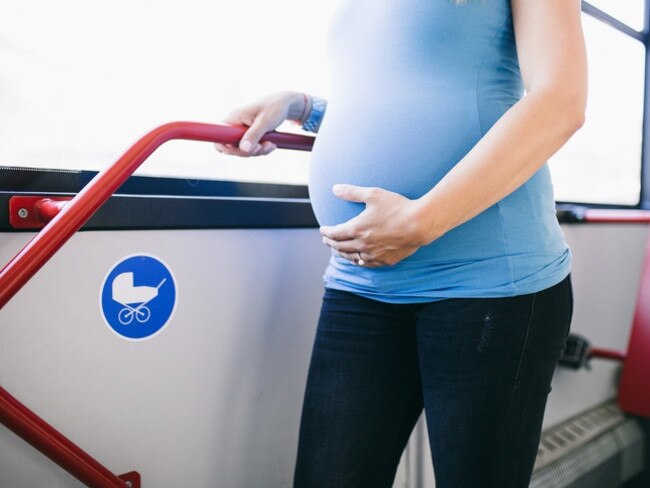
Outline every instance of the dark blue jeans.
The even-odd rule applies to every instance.
[[[506,298],[450,299],[422,304],[390,304],[363,298],[351,293],[326,289],[308,377],[302,416],[294,488],[391,487],[401,455],[421,411],[425,410],[437,488],[523,488],[528,486],[538,446],[545,407],[555,366],[568,332],[573,305],[570,278],[539,293]]]

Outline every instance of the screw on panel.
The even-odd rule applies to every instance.
[[[29,211],[25,208],[20,208],[18,211],[18,215],[19,217],[24,219],[28,217],[29,215]]]

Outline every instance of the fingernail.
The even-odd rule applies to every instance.
[[[252,148],[252,143],[248,140],[242,140],[240,144],[240,148],[241,150],[246,152],[250,152]]]
[[[343,189],[343,185],[341,184],[337,184],[333,185],[332,189],[335,194],[341,193]]]

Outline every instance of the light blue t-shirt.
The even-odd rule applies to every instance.
[[[524,94],[515,45],[510,0],[469,0],[461,6],[449,0],[343,0],[331,26],[330,45],[332,87],[328,105],[312,154],[309,189],[313,208],[321,225],[333,225],[347,221],[363,210],[364,205],[335,198],[331,189],[335,183],[380,187],[414,199],[426,194]],[[570,271],[571,256],[556,218],[554,199],[548,166],[544,165],[527,183],[495,205],[395,265],[377,268],[360,267],[333,253],[325,275],[326,286],[393,303],[411,303],[458,297],[502,297],[537,292],[560,282]]]

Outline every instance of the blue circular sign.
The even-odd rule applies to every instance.
[[[135,255],[124,258],[111,269],[103,281],[100,297],[100,306],[105,322],[113,332],[123,338],[131,340],[141,340],[150,338],[161,332],[171,319],[175,310],[177,294],[175,280],[169,268],[158,258],[148,255]]]

